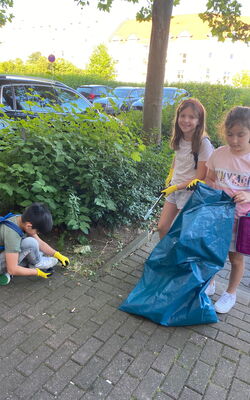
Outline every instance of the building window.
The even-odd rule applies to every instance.
[[[206,70],[205,78],[208,82],[210,78],[210,70],[208,67]]]
[[[211,58],[212,58],[212,52],[209,52],[208,57]]]
[[[223,82],[224,84],[229,83],[230,79],[230,72],[229,71],[225,71],[223,75]]]
[[[183,80],[184,76],[184,71],[182,70],[178,70],[177,73],[177,79],[179,80]]]
[[[182,61],[182,63],[186,63],[187,61],[187,54],[186,53],[182,53],[180,54]]]

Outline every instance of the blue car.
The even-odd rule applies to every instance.
[[[162,106],[164,107],[168,105],[172,105],[186,98],[190,97],[190,94],[184,89],[172,87],[164,87],[163,89]],[[133,110],[138,110],[142,111],[143,110],[144,98],[141,98],[134,102],[133,102],[130,109]]]
[[[111,95],[107,97],[102,97],[94,100],[92,105],[100,104],[104,110],[106,112],[110,114],[114,114],[118,113],[122,111],[128,111],[131,107],[132,103],[138,100],[144,95],[145,89],[142,87],[128,87],[122,86],[124,87],[117,87],[113,90]]]

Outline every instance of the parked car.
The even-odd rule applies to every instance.
[[[85,113],[87,109],[93,107],[91,103],[83,96],[80,93],[61,82],[42,78],[13,75],[0,75],[0,105],[2,105],[1,110],[12,119],[21,118],[27,118],[27,114],[32,117],[47,113],[57,113],[61,114],[76,113]],[[55,111],[54,107],[59,109]],[[105,115],[103,119],[107,118]]]
[[[113,91],[111,96],[97,99],[93,101],[93,104],[99,103],[107,113],[112,114],[118,113],[122,111],[128,111],[130,108],[132,103],[141,98],[144,94],[145,89],[141,87],[116,87]]]
[[[113,89],[109,87],[104,85],[82,85],[76,89],[77,91],[85,97],[91,102],[101,97],[105,97],[109,96],[112,90]]]
[[[184,89],[180,88],[168,87],[164,87],[163,89],[162,106],[164,107],[168,105],[172,105],[177,101],[184,100],[182,99],[186,98],[190,97],[190,94]],[[142,111],[144,102],[144,98],[142,98],[132,103],[131,108],[133,110],[138,110]]]

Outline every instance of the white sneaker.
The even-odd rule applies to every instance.
[[[213,281],[213,282],[209,284],[205,291],[205,293],[209,296],[211,296],[215,294],[216,284],[215,286],[215,281]]]
[[[58,259],[57,259],[53,257],[46,256],[42,256],[40,261],[33,266],[31,267],[36,268],[38,268],[44,271],[45,271],[52,268],[58,263]]]
[[[231,294],[227,292],[224,292],[221,296],[215,303],[214,305],[216,312],[221,313],[225,313],[229,312],[236,302],[236,294]]]

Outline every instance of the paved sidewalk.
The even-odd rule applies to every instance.
[[[219,323],[186,327],[165,327],[157,325],[148,320],[119,311],[117,308],[132,289],[141,275],[144,262],[150,253],[157,239],[148,242],[141,236],[107,264],[102,277],[96,282],[75,276],[59,268],[52,278],[47,280],[15,277],[11,284],[0,288],[1,313],[0,320],[0,399],[49,400],[53,399],[70,400],[96,400],[100,399],[117,400],[203,400],[250,400],[250,263],[248,258],[246,273],[237,297],[237,304],[228,315],[222,315]],[[218,279],[216,299],[226,286],[228,275],[227,264]]]

